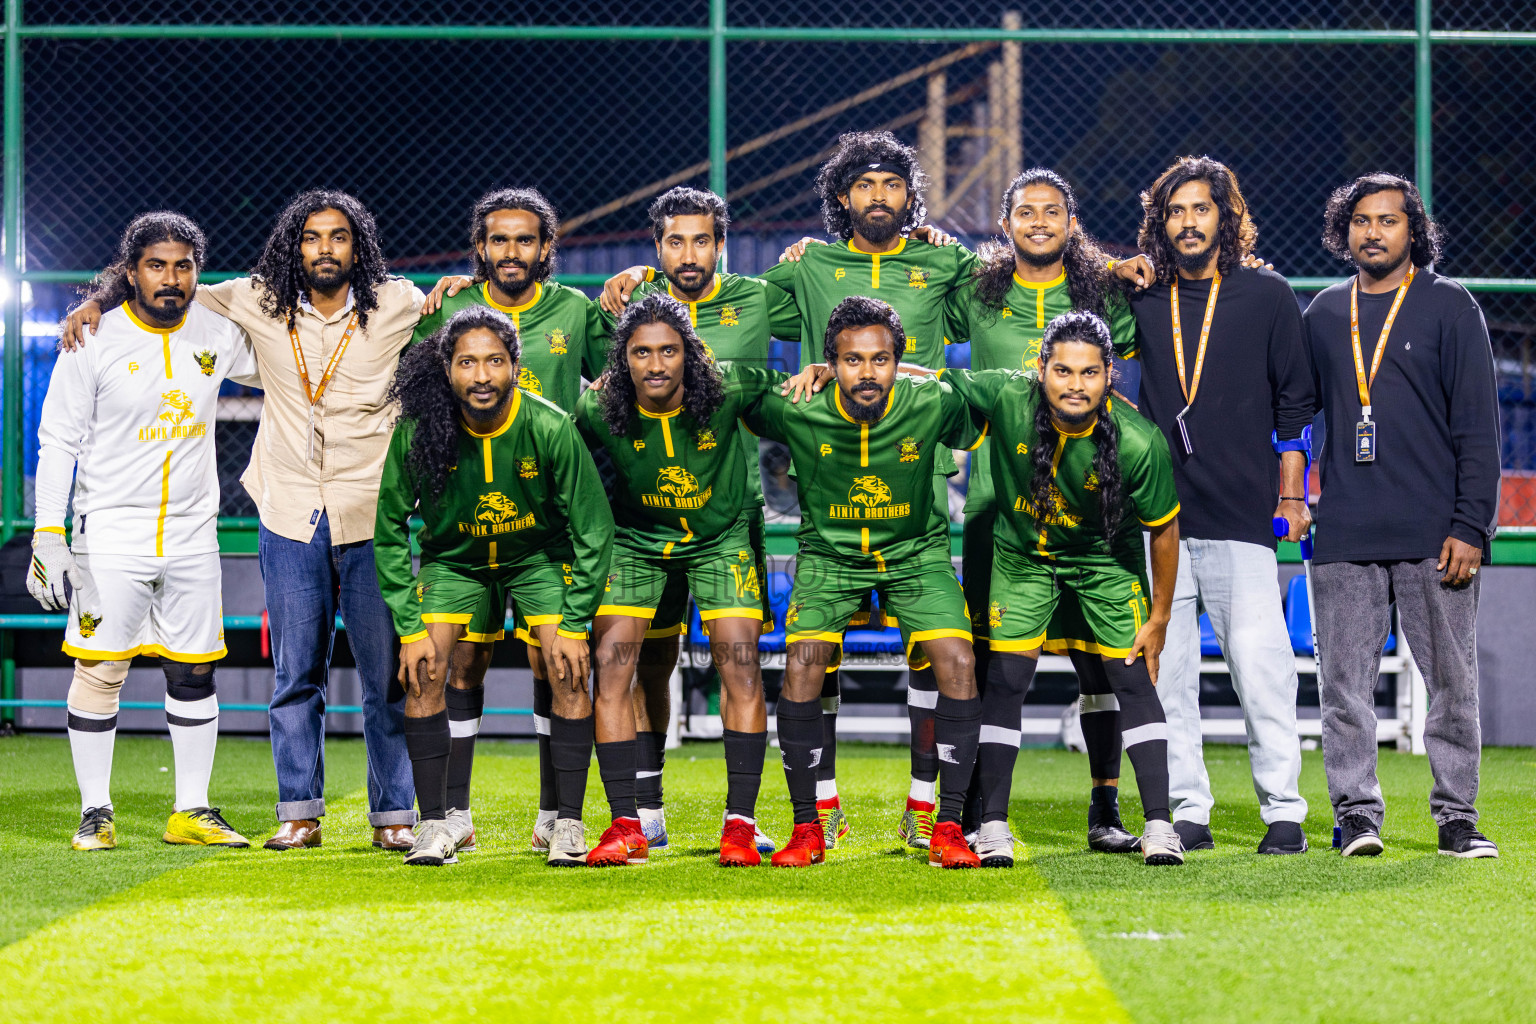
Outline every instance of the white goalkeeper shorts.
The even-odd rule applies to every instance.
[[[223,633],[220,554],[212,553],[163,557],[107,554],[76,554],[77,563],[89,580],[89,585],[73,590],[62,651],[76,658],[87,660],[126,660],[136,655],[157,656],[180,662],[199,663],[220,659],[227,653]]]

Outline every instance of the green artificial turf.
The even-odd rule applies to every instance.
[[[1146,869],[1134,858],[1087,854],[1083,841],[1087,759],[1057,750],[1021,752],[1011,818],[1029,853],[1013,871],[937,872],[893,836],[906,786],[907,756],[900,747],[843,746],[838,780],[855,832],[822,868],[721,870],[714,862],[725,781],[719,745],[690,745],[669,755],[667,785],[671,846],[642,868],[551,870],[526,849],[538,785],[532,745],[482,742],[474,785],[480,851],[445,869],[409,869],[368,845],[360,742],[328,745],[331,802],[322,849],[287,853],[196,850],[159,843],[171,792],[169,743],[148,737],[119,740],[114,791],[121,850],[83,856],[67,849],[79,808],[64,739],[32,736],[0,740],[0,944],[0,1020],[584,1020],[622,1015],[651,1020],[788,1020],[1483,1021],[1528,1019],[1535,1000],[1531,826],[1522,798],[1536,780],[1536,753],[1490,749],[1484,757],[1483,826],[1504,848],[1501,862],[1460,862],[1435,855],[1425,759],[1383,753],[1382,780],[1389,804],[1385,857],[1344,862],[1330,851],[1321,758],[1308,753],[1302,788],[1313,805],[1308,856],[1255,857],[1261,827],[1242,749],[1210,746],[1206,755],[1217,797],[1215,853],[1192,854],[1184,868]],[[273,772],[266,743],[225,738],[212,790],[231,822],[258,842],[272,832]],[[782,775],[771,752],[761,808],[762,825],[781,842],[790,827]],[[589,795],[589,842],[605,818],[595,765]],[[1134,788],[1127,777],[1126,819],[1136,819]]]

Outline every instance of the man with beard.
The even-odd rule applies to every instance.
[[[1156,282],[1131,301],[1137,322],[1142,410],[1168,437],[1182,507],[1179,570],[1158,694],[1167,714],[1170,787],[1174,825],[1187,851],[1214,848],[1209,819],[1213,800],[1203,760],[1199,703],[1200,607],[1209,614],[1244,712],[1254,784],[1267,828],[1259,854],[1304,853],[1306,803],[1299,791],[1300,748],[1296,725],[1297,674],[1280,601],[1272,519],[1284,517],[1294,542],[1311,521],[1303,488],[1306,455],[1302,432],[1312,419],[1314,390],[1298,305],[1285,279],[1268,269],[1250,269],[1239,262],[1250,253],[1257,233],[1233,172],[1208,156],[1176,160],[1141,197],[1145,213],[1138,242],[1155,267]]]
[[[1182,864],[1182,853],[1168,810],[1166,724],[1154,687],[1172,601],[1179,554],[1178,502],[1167,445],[1159,431],[1126,403],[1109,398],[1114,354],[1109,327],[1092,312],[1067,312],[1051,321],[1040,344],[1038,376],[1016,369],[951,372],[945,379],[984,417],[1000,443],[990,455],[999,491],[1010,498],[999,513],[987,615],[992,629],[982,720],[983,746],[996,748],[994,755],[977,763],[984,808],[974,849],[983,866],[1013,866],[1013,841],[1007,820],[1021,709],[1043,647],[1077,652],[1096,661],[1117,705],[1124,746],[1134,767],[1147,823],[1142,848],[1145,864]],[[1151,530],[1154,600],[1149,609],[1141,527]]]
[[[1377,172],[1335,190],[1326,207],[1324,243],[1334,255],[1355,265],[1356,277],[1319,293],[1304,315],[1327,433],[1313,573],[1320,666],[1324,756],[1330,794],[1345,856],[1379,854],[1385,807],[1376,774],[1376,721],[1372,699],[1394,603],[1431,697],[1424,735],[1434,781],[1429,803],[1439,831],[1439,853],[1462,858],[1498,857],[1497,846],[1476,829],[1480,754],[1476,633],[1479,571],[1496,525],[1500,479],[1499,408],[1489,334],[1479,305],[1459,284],[1428,269],[1438,258],[1440,234],[1414,185],[1401,177]]]
[[[249,338],[226,318],[192,303],[207,250],[203,231],[183,215],[162,210],[133,219],[118,246],[117,260],[97,279],[97,290],[122,303],[101,319],[97,345],[59,355],[43,405],[39,436],[33,564],[27,580],[29,592],[50,611],[69,611],[63,650],[76,659],[68,700],[68,732],[82,804],[82,822],[71,843],[75,850],[115,849],[116,835],[110,784],[120,691],[134,655],[159,657],[166,680],[165,710],[174,753],[176,802],[162,838],[174,844],[246,847],[250,844],[210,805],[208,791],[218,732],[214,663],[224,656],[220,561],[215,527],[219,493],[213,425],[219,387],[225,379],[261,386]],[[64,523],[74,483],[73,545],[66,542]]]
[[[408,281],[388,274],[373,217],[359,201],[343,192],[315,190],[299,194],[280,214],[251,276],[200,287],[195,300],[238,324],[250,336],[265,388],[260,425],[243,483],[260,512],[259,551],[274,657],[275,685],[269,717],[279,793],[276,814],[281,826],[265,846],[281,850],[319,846],[324,812],[324,713],[337,610],[341,613],[361,682],[364,732],[368,750],[367,791],[375,847],[408,850],[415,816],[401,701],[390,699],[395,645],[388,609],[379,594],[372,545],[378,486],[393,411],[384,399],[399,357],[418,321],[424,295]],[[123,299],[111,289],[98,289],[65,321],[64,346],[82,344],[101,321],[102,311]]]
[[[730,219],[726,203],[712,192],[679,186],[658,197],[648,210],[662,276],[645,267],[646,279],[633,291],[633,302],[661,292],[685,304],[690,322],[708,354],[722,366],[766,367],[771,338],[798,342],[801,320],[793,299],[780,288],[761,279],[718,271]],[[683,589],[657,609],[638,657],[635,705],[638,733],[638,802],[645,833],[653,849],[667,846],[662,779],[665,761],[666,722],[671,715],[669,678],[677,659],[679,639],[685,627],[687,593]],[[742,504],[762,600],[764,632],[773,628],[767,588],[768,573],[758,440],[745,427],[735,427],[748,476]],[[772,853],[774,844],[756,829],[758,851]],[[722,689],[722,716],[731,718],[729,689]]]
[[[832,366],[838,383],[803,404],[770,393],[742,415],[753,431],[788,445],[798,472],[801,513],[794,596],[786,621],[789,654],[776,714],[796,824],[791,841],[772,858],[776,866],[801,866],[822,862],[828,844],[818,810],[816,769],[825,751],[820,698],[825,674],[855,613],[872,589],[899,619],[911,648],[921,645],[937,678],[934,738],[940,761],[938,821],[930,840],[929,863],[939,867],[974,867],[977,862],[959,829],[961,806],[974,763],[980,718],[968,617],[949,557],[947,522],[931,501],[936,456],[949,447],[974,447],[985,431],[958,396],[938,380],[896,376],[898,360],[908,346],[897,312],[878,300],[855,296],[839,302],[830,315],[824,337],[823,359]]]
[[[725,867],[760,864],[755,811],[768,735],[757,644],[764,618],[764,580],[753,548],[746,451],[734,439],[739,413],[755,388],[766,389],[784,378],[782,374],[721,375],[690,322],[690,311],[670,296],[653,291],[630,305],[616,326],[604,388],[587,392],[579,402],[575,418],[590,447],[606,451],[615,468],[614,507],[618,533],[606,592],[595,621],[598,761],[617,831],[639,832],[643,826],[637,806],[636,717],[630,689],[636,675],[635,653],[656,626],[676,623],[662,614],[677,615],[691,593],[710,640],[710,653],[721,683],[728,788],[719,859]],[[625,841],[609,846],[607,834],[587,863],[624,863]],[[638,842],[639,857],[645,857],[647,834]],[[635,861],[636,844],[630,839],[628,860]]]
[[[453,862],[472,834],[467,818],[448,816],[453,760],[473,757],[473,747],[455,747],[447,693],[479,687],[484,678],[469,679],[450,671],[453,652],[466,634],[498,631],[507,596],[540,643],[554,678],[551,727],[559,815],[550,840],[549,864],[583,864],[587,853],[580,816],[593,740],[592,706],[587,694],[587,631],[601,595],[612,546],[613,522],[598,474],[574,425],[560,408],[517,386],[520,350],[518,330],[504,313],[479,306],[462,312],[404,356],[388,397],[402,408],[383,468],[376,524],[378,572],[401,642],[400,680],[407,688],[405,728],[421,819],[406,864],[437,866]],[[410,518],[420,514],[421,570],[412,578]],[[457,771],[467,781],[468,765]]]

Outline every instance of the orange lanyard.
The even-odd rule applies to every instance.
[[[1214,276],[1204,315],[1192,378],[1186,385],[1185,357],[1183,347],[1178,291],[1178,278],[1175,274],[1170,291],[1173,343],[1179,382],[1186,401],[1186,410],[1192,405],[1199,388],[1210,331],[1221,283],[1221,276],[1218,270]]]
[[[326,367],[317,387],[311,385],[296,326],[290,326],[289,333],[297,368],[312,410],[319,401],[332,378],[358,324],[358,313],[354,310],[337,347]]]
[[[1372,408],[1369,390],[1375,379],[1387,347],[1388,337],[1416,271],[1416,266],[1410,265],[1408,272],[1397,290],[1379,337],[1368,377],[1365,372],[1359,329],[1358,288],[1358,274],[1351,285],[1351,339],[1358,394],[1362,407],[1364,420],[1368,422],[1371,417]]]

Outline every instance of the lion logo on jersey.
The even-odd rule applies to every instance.
[[[532,456],[525,456],[518,459],[518,471],[520,479],[532,479],[537,477],[539,470],[536,458]]]
[[[81,610],[78,617],[78,626],[80,634],[83,638],[92,638],[103,618]]]
[[[519,512],[515,503],[498,491],[481,496],[475,510],[475,520],[493,525],[499,524],[516,517]]]
[[[860,505],[869,508],[889,503],[892,498],[892,493],[888,485],[875,475],[871,475],[856,478],[849,492],[849,503]]]
[[[741,313],[740,307],[727,305],[722,307],[720,311],[719,324],[724,327],[732,327],[739,326],[739,320]]]
[[[910,288],[927,289],[931,271],[917,267],[912,267],[907,269],[907,282]]]
[[[921,442],[909,435],[895,444],[899,454],[902,463],[919,461]]]
[[[997,601],[992,601],[988,609],[987,620],[989,626],[993,628],[999,628],[1002,624],[1002,620],[1008,609],[1006,605],[1003,605]]]
[[[183,390],[173,390],[162,393],[157,419],[175,426],[195,417],[196,413],[193,402]]]
[[[657,481],[657,490],[661,493],[669,494],[679,498],[694,493],[699,489],[696,477],[680,466],[667,466],[660,469]]]
[[[212,376],[215,371],[217,357],[215,352],[209,349],[204,349],[193,354],[202,374],[206,376]]]
[[[550,354],[555,355],[567,355],[569,337],[566,332],[560,329],[555,329],[544,334],[549,344]]]
[[[528,367],[524,366],[519,369],[518,387],[535,395],[542,397],[542,384],[536,376]]]
[[[697,450],[702,451],[712,450],[717,447],[717,440],[715,432],[712,428],[705,428],[696,433],[696,438]]]

